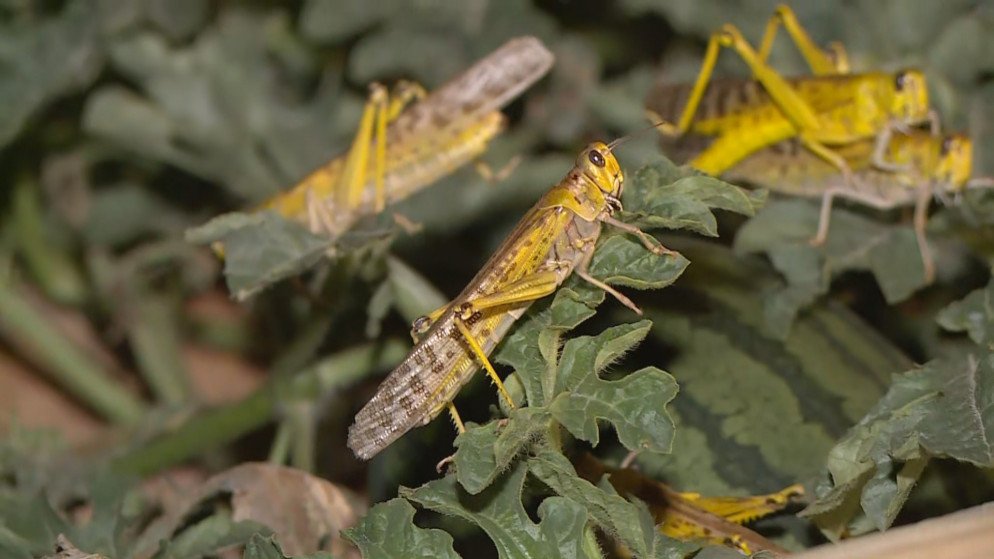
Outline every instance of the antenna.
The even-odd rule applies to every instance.
[[[669,125],[666,121],[661,120],[656,122],[637,131],[612,141],[607,146],[609,152],[613,151],[616,147],[633,138],[651,129]]]

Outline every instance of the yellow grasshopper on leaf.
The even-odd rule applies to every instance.
[[[988,188],[994,185],[991,178],[971,178],[973,147],[970,138],[962,134],[934,135],[931,131],[911,130],[907,133],[895,133],[885,130],[876,140],[868,139],[838,147],[838,152],[846,161],[853,173],[854,181],[847,183],[837,168],[803,148],[797,140],[781,142],[750,155],[722,174],[723,179],[738,183],[748,183],[788,195],[822,199],[817,231],[810,244],[821,244],[827,236],[830,224],[831,209],[835,198],[846,198],[882,211],[904,206],[914,206],[913,226],[917,239],[927,282],[934,281],[935,265],[925,235],[929,204],[933,196],[946,201],[951,194],[956,200],[968,188]],[[684,142],[682,148],[692,154],[695,148],[691,142]],[[701,144],[697,149],[702,149],[708,138],[689,138]]]
[[[383,382],[374,396],[358,413],[348,435],[348,445],[359,458],[368,460],[412,428],[427,424],[447,407],[459,431],[465,430],[451,401],[477,368],[484,368],[510,407],[514,405],[488,357],[513,324],[534,301],[552,293],[573,273],[609,293],[634,311],[642,312],[626,297],[587,272],[603,223],[638,236],[644,245],[656,255],[674,254],[636,227],[617,220],[612,216],[620,210],[624,175],[611,150],[615,144],[593,143],[580,153],[572,170],[537,202],[463,291],[446,306],[415,322],[414,329],[421,339],[408,356]]]
[[[391,97],[382,85],[374,84],[350,150],[309,174],[297,185],[260,206],[257,211],[269,209],[306,224],[312,232],[338,236],[363,216],[383,211],[386,204],[399,201],[475,159],[485,151],[489,142],[504,129],[507,121],[499,110],[539,79],[551,68],[555,56],[535,37],[520,37],[512,40],[430,94],[413,82],[400,82]]]
[[[838,153],[839,146],[877,136],[896,121],[900,125],[915,125],[936,118],[929,108],[925,79],[919,71],[909,70],[894,74],[879,72],[849,75],[848,58],[841,46],[836,45],[832,54],[818,49],[797,22],[789,8],[781,5],[769,24],[759,53],[753,49],[734,26],[726,25],[711,36],[700,73],[694,85],[657,84],[650,93],[646,105],[650,119],[664,124],[658,127],[665,137],[679,138],[689,133],[716,137],[709,147],[688,163],[706,173],[718,176],[750,154],[786,139],[796,139],[806,148],[838,169],[848,183],[852,180],[851,171],[844,157]],[[786,79],[766,64],[766,59],[779,23],[784,23],[815,75]],[[710,80],[721,47],[735,50],[751,69],[755,79]]]

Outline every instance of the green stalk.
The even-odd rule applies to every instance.
[[[289,453],[289,445],[292,434],[292,427],[288,420],[284,419],[279,423],[267,460],[270,464],[281,465],[285,464]]]
[[[60,303],[77,306],[81,304],[88,298],[89,294],[85,279],[67,254],[51,244],[46,238],[42,202],[37,184],[29,177],[21,180],[15,185],[12,198],[12,227],[15,232],[14,238],[27,269],[48,297]]]
[[[12,283],[0,280],[0,334],[7,338],[13,347],[21,347],[67,391],[101,416],[115,423],[132,425],[137,423],[144,414],[144,405],[139,399],[116,383],[100,366],[79,350],[26,301],[25,295]]]
[[[173,311],[175,304],[168,295],[156,293],[144,287],[138,289],[133,301],[134,315],[128,326],[128,333],[140,372],[155,395],[157,401],[170,405],[179,405],[188,401],[192,393],[189,375],[182,357],[180,336]]]
[[[350,349],[322,360],[292,378],[268,383],[242,401],[208,411],[193,418],[177,429],[159,439],[120,457],[111,463],[111,468],[117,472],[141,475],[147,475],[195,456],[207,450],[225,445],[271,421],[279,403],[299,399],[316,399],[329,391],[346,387],[374,371],[391,366],[399,362],[407,353],[407,345],[396,339],[380,344],[369,344]]]
[[[317,440],[316,404],[312,401],[298,400],[282,407],[283,414],[292,426],[292,448],[290,456],[291,466],[309,473],[314,473],[316,464],[315,451]]]

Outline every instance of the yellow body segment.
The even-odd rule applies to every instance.
[[[969,182],[972,165],[972,141],[964,134],[936,136],[926,131],[914,130],[907,134],[895,133],[889,137],[879,157],[875,157],[879,142],[870,139],[839,146],[838,153],[846,159],[858,181],[849,190],[876,200],[875,207],[891,208],[912,203],[923,184],[931,183],[936,188],[951,193],[962,191]],[[747,182],[786,194],[813,197],[822,197],[827,187],[841,187],[841,176],[837,169],[804,149],[794,140],[772,146],[749,156],[723,174],[724,178],[737,182]]]
[[[803,486],[796,484],[772,494],[740,497],[705,497],[697,493],[683,493],[632,468],[610,468],[588,453],[583,453],[575,461],[576,470],[584,478],[591,481],[600,481],[608,472],[611,485],[623,496],[638,498],[648,506],[659,531],[671,537],[684,541],[703,541],[736,548],[748,554],[764,550],[778,554],[787,552],[742,525],[778,512],[805,494]]]
[[[772,494],[741,497],[704,497],[697,493],[679,493],[660,482],[658,489],[663,496],[662,504],[655,503],[652,507],[659,531],[668,536],[683,541],[703,540],[713,544],[726,545],[750,554],[754,552],[742,534],[725,528],[723,521],[736,525],[743,525],[777,512],[787,507],[793,499],[804,495],[803,486],[796,484]]]
[[[412,428],[426,424],[447,407],[475,370],[483,366],[506,399],[508,395],[487,358],[513,324],[536,299],[552,294],[574,271],[634,307],[624,296],[588,275],[586,271],[603,223],[618,224],[611,216],[621,208],[620,199],[624,176],[608,145],[596,142],[582,152],[572,170],[537,202],[463,291],[445,307],[416,321],[413,330],[418,342],[409,355],[383,382],[375,395],[358,413],[349,431],[348,445],[360,459],[369,459]],[[623,229],[637,232],[645,245],[656,254],[671,254],[666,249],[634,227],[622,224]]]
[[[834,57],[821,53],[799,27],[787,8],[781,7],[775,19],[792,22],[788,27],[816,75],[811,77],[784,79],[764,61],[776,27],[772,20],[760,53],[755,52],[734,26],[726,25],[712,36],[698,80],[692,85],[657,84],[647,98],[647,110],[651,118],[664,124],[659,127],[664,135],[677,138],[689,133],[715,136],[713,143],[689,163],[696,168],[710,174],[719,175],[752,153],[773,144],[795,137],[810,151],[830,163],[846,176],[850,173],[844,158],[836,153],[836,148],[847,143],[876,136],[894,120],[910,126],[931,119],[924,74],[913,70],[892,74],[884,73],[848,74],[848,62],[842,49]],[[756,80],[710,80],[720,47],[732,48],[749,66]]]
[[[762,85],[755,81],[731,80],[713,82],[705,92],[698,114],[689,129],[692,133],[716,137],[709,147],[688,163],[703,172],[718,176],[752,153],[785,140],[797,138],[811,151],[839,170],[844,167],[810,147],[809,137],[818,145],[830,146],[836,155],[840,146],[857,141],[875,138],[888,124],[902,106],[909,107],[907,114],[900,117],[903,122],[913,124],[928,120],[928,111],[924,80],[919,72],[909,72],[897,76],[881,73],[797,78],[786,81],[815,115],[813,128],[802,129],[784,113]],[[681,106],[689,93],[685,85],[660,89],[649,108],[664,120],[673,115],[667,112]],[[899,100],[912,97],[910,90],[914,90],[914,102],[904,106]]]
[[[351,149],[308,175],[291,189],[262,204],[256,211],[269,209],[306,224],[312,231],[337,236],[363,216],[382,211],[385,205],[399,201],[475,159],[485,151],[490,141],[505,128],[505,120],[499,110],[545,74],[555,59],[539,40],[532,36],[512,40],[437,90],[427,94],[418,86],[402,82],[391,100],[382,86],[374,85]]]
[[[724,180],[767,188],[788,195],[822,198],[818,229],[811,243],[818,245],[826,239],[829,230],[831,209],[835,198],[845,198],[881,210],[911,205],[915,207],[913,221],[927,280],[934,280],[935,266],[925,235],[929,202],[933,196],[957,195],[969,187],[990,187],[990,179],[971,179],[972,159],[972,141],[962,133],[937,136],[928,131],[912,130],[909,134],[887,132],[876,140],[867,139],[840,146],[837,153],[845,159],[853,174],[853,181],[847,183],[838,169],[808,151],[796,140],[783,142],[753,153],[723,173]],[[694,152],[705,148],[708,138],[696,137],[683,142],[684,157],[692,157]],[[699,144],[695,149],[692,145],[694,140]]]

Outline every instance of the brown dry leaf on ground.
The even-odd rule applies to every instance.
[[[143,480],[141,486],[141,492],[147,499],[158,504],[163,511],[170,511],[177,510],[186,505],[188,497],[196,491],[198,487],[205,483],[209,477],[208,473],[204,468],[193,466],[180,466]]]
[[[181,527],[189,514],[195,511],[201,503],[222,494],[230,495],[232,518],[235,522],[252,521],[266,525],[273,530],[286,556],[309,554],[323,550],[343,558],[360,558],[358,551],[340,537],[340,532],[355,525],[367,510],[367,505],[362,499],[346,489],[297,469],[265,463],[246,463],[214,475],[197,488],[187,493],[188,497],[167,508],[166,513],[147,530],[143,538],[146,542],[157,543],[160,537],[167,537]],[[136,556],[147,556],[140,551]]]
[[[55,554],[51,556],[46,556],[45,559],[108,559],[104,556],[99,554],[85,552],[75,547],[63,534],[59,534],[56,543]]]

